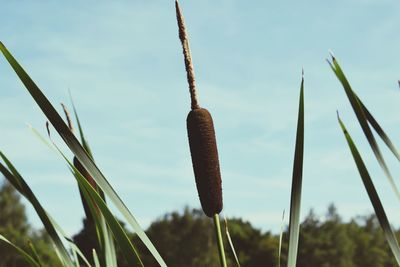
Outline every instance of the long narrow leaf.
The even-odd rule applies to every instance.
[[[75,250],[73,250],[72,253],[75,264],[75,267],[80,267],[79,264],[80,266],[78,256]]]
[[[117,263],[117,256],[114,239],[113,236],[111,229],[109,231],[109,227],[111,227],[107,225],[107,230],[106,234],[108,235],[108,239],[109,241],[107,244],[108,250],[105,251],[109,251],[109,255],[107,255],[110,259],[111,260],[113,265],[116,267],[118,266]],[[136,252],[137,255],[140,260],[139,254]],[[102,199],[103,199],[101,195],[99,194]]]
[[[332,56],[332,62],[329,62],[331,68],[341,83],[343,87],[351,105],[362,129],[368,141],[379,164],[388,179],[390,184],[398,199],[400,200],[400,192],[397,187],[395,183],[391,173],[384,159],[380,149],[370,128],[368,124],[366,116],[361,104],[360,103],[357,96],[356,96],[342,70],[336,59]]]
[[[42,222],[46,230],[53,242],[61,257],[62,262],[67,266],[71,267],[74,265],[69,255],[67,250],[61,240],[58,234],[50,220],[46,212],[39,202],[34,194],[23,178],[8,159],[0,150],[0,156],[3,160],[9,169],[9,171],[0,161],[0,171],[5,177],[9,181],[13,184],[21,185],[19,187],[15,187],[32,205]]]
[[[36,267],[41,267],[41,265],[33,258],[26,252],[22,249],[11,242],[6,238],[2,235],[0,233],[0,241],[2,241],[11,248],[13,249],[19,254],[28,262],[33,266]]]
[[[97,202],[98,198],[94,197],[85,185],[82,180],[89,184],[91,189],[97,193],[100,193],[95,189],[90,184],[55,144],[56,143],[51,144],[46,140],[43,137],[37,130],[31,127],[31,129],[38,138],[54,151],[58,152],[67,163],[80,188],[84,198],[88,205],[88,207],[93,215],[94,221],[99,225],[102,232],[102,236],[105,245],[104,249],[105,257],[105,266],[110,267],[117,267],[116,253],[113,241],[113,237],[107,229],[107,223],[110,227],[110,229],[114,234],[118,242],[121,246],[122,251],[130,264],[143,266],[139,256],[119,222],[113,215],[100,195],[98,195],[102,202],[101,204]],[[65,236],[61,228],[56,223],[55,226],[59,228],[61,233]],[[80,255],[82,254],[78,248],[74,252],[76,252]],[[84,256],[82,256],[86,264],[90,265]],[[101,212],[100,216],[97,215],[99,208]],[[48,128],[49,138],[50,136],[50,132]],[[107,213],[103,216],[105,211]]]
[[[55,221],[49,214],[47,214],[51,222],[56,230],[61,234],[71,247],[71,250],[75,253],[83,260],[85,264],[89,267],[91,266],[89,262],[86,258],[84,254],[82,252],[70,238],[69,238],[61,227]]]
[[[109,233],[105,234],[108,230],[107,226],[101,213],[97,212],[99,211],[91,205],[88,206],[93,219],[96,229],[97,239],[98,237],[101,252],[106,255],[101,257],[101,261],[103,266],[112,266],[112,260],[106,260],[111,256],[105,251],[109,251],[108,247],[110,246],[108,242],[114,242],[109,240]],[[75,245],[66,235],[63,231],[61,227],[49,216],[49,217],[56,229],[70,244],[73,250],[75,247],[78,249],[78,253],[87,265],[90,265],[87,260]],[[35,128],[28,124],[29,128],[36,137],[52,151],[58,153],[58,150],[39,133]],[[82,187],[80,190],[84,190]],[[115,255],[112,256],[115,258]]]
[[[78,178],[78,182],[83,186],[88,194],[86,198],[88,202],[92,198],[94,203],[90,202],[93,206],[95,202],[104,216],[118,243],[128,262],[132,266],[144,266],[140,259],[139,255],[130,241],[129,238],[118,221],[109,209],[104,201],[98,193],[90,184],[79,172],[70,162],[68,162]],[[117,265],[113,261],[113,266],[117,267]],[[112,249],[110,253],[113,253]]]
[[[295,267],[297,259],[298,245],[300,225],[301,192],[302,188],[303,163],[304,141],[304,78],[302,78],[300,92],[298,119],[297,129],[295,150],[293,171],[292,184],[291,199],[290,208],[289,231],[288,263],[287,267]]]
[[[95,267],[100,267],[100,263],[95,249],[94,248],[92,252],[95,265]]]
[[[107,266],[117,265],[117,261],[116,257],[114,240],[111,238],[111,234],[107,225],[105,224],[104,219],[101,213],[100,216],[96,222],[95,222],[97,230],[102,233],[98,237],[99,242],[102,248],[100,258],[102,262],[106,262]],[[78,113],[73,100],[72,95],[70,90],[69,92],[70,100],[72,105],[75,118],[77,123],[81,141],[83,147],[94,162],[94,157],[88,142],[86,138],[79,118]],[[99,186],[97,189],[102,199],[106,202],[105,194]],[[97,214],[92,213],[92,217],[98,217]]]
[[[229,244],[232,252],[234,256],[236,263],[238,267],[241,267],[236,251],[232,240],[229,232],[228,223],[227,219],[224,214],[223,216],[225,224],[225,231],[228,241]]]
[[[41,261],[39,256],[35,247],[31,241],[28,241],[28,245],[32,254],[32,256],[36,262],[37,262],[40,267],[43,267],[43,265]]]
[[[94,162],[93,152],[92,154],[92,152],[88,142],[86,138],[78,115],[77,110],[74,103],[72,96],[71,91],[69,91],[70,99],[72,105],[75,118],[77,123],[80,136],[82,145],[83,147]],[[101,189],[102,188],[98,188],[98,190],[103,199],[106,201],[106,199],[104,193]]]
[[[113,234],[126,258],[128,262],[131,266],[144,266],[140,259],[139,255],[121,225],[109,209],[107,205],[96,190],[92,186],[76,168],[62,152],[54,143],[55,147],[60,154],[67,163],[70,169],[77,181],[79,185],[82,190],[84,197],[88,204],[91,209],[95,209],[95,207],[98,207],[103,215]],[[117,267],[116,261],[109,262],[107,266],[113,266]],[[110,251],[115,254],[115,251]]]
[[[279,238],[278,255],[278,267],[282,266],[281,265],[281,258],[282,248],[282,244],[284,228],[284,222],[285,210],[283,210],[282,217],[280,233]]]
[[[135,231],[138,236],[156,259],[160,266],[165,267],[167,266],[162,258],[135,218],[131,213],[102,173],[76,138],[71,132],[68,127],[46,97],[29,76],[1,42],[0,43],[0,49],[26,88],[53,126],[70,149],[89,173],[93,177],[100,187],[106,194],[118,209]]]
[[[393,143],[379,124],[370,112],[357,95],[353,92],[356,95],[357,99],[361,106],[365,114],[366,118],[370,124],[375,130],[382,140],[387,146],[398,160],[400,160],[400,155],[398,151],[398,150]]]
[[[381,227],[392,251],[394,255],[398,265],[400,265],[400,250],[398,242],[388,220],[382,204],[371,178],[359,152],[351,137],[342,121],[338,115],[338,120],[344,134],[347,142],[350,149],[360,175],[364,184],[364,186],[367,192]]]
[[[114,252],[113,254],[113,250],[114,240],[111,234],[109,233],[107,224],[105,219],[103,215],[101,214],[100,222],[100,226],[102,233],[103,250],[102,253],[104,254],[103,256],[106,266],[117,266],[116,261],[116,256]],[[77,180],[80,177],[76,177]],[[85,190],[83,187],[81,190]]]
[[[93,155],[90,147],[85,137],[77,111],[72,96],[71,91],[69,91],[70,100],[72,105],[75,118],[76,121],[78,126],[78,130],[80,135],[81,141],[84,148],[92,158],[93,160]]]

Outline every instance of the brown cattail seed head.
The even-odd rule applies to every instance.
[[[191,154],[197,189],[202,207],[205,214],[210,217],[221,212],[223,206],[222,195],[222,186],[216,141],[213,121],[210,112],[203,108],[198,108],[190,111],[187,118],[187,127]]]

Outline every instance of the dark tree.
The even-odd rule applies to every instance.
[[[6,237],[9,240],[15,244],[26,247],[28,240],[28,236],[29,226],[25,212],[25,208],[21,202],[20,197],[12,185],[7,182],[3,182],[0,188],[0,233]],[[20,267],[29,266],[15,251],[7,246],[2,242],[0,242],[0,267]]]
[[[48,266],[56,267],[60,265],[46,232],[42,230],[38,231],[33,230],[28,223],[24,205],[21,202],[21,198],[19,194],[9,182],[5,181],[1,184],[0,191],[0,233],[13,243],[26,251],[29,251],[28,242],[31,242],[35,248],[42,262],[47,263]],[[2,242],[0,242],[0,267],[26,267],[31,266],[16,252],[7,246]]]

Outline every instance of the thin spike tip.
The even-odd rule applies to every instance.
[[[187,74],[187,77],[191,99],[191,108],[192,110],[200,108],[198,101],[197,93],[196,89],[194,69],[191,55],[188,36],[183,15],[177,0],[175,2],[177,20],[179,31],[179,38],[181,42],[183,50],[185,66]]]
[[[66,117],[69,128],[72,131],[70,132],[74,132],[74,130],[70,114],[66,106],[62,103],[60,103],[62,107]]]
[[[335,56],[332,50],[330,49],[329,48],[329,53],[333,61],[334,59],[335,61]]]

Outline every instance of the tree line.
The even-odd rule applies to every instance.
[[[388,267],[397,265],[374,215],[362,216],[355,217],[349,221],[344,222],[333,204],[328,207],[325,217],[320,218],[311,209],[301,225],[297,266],[304,267]],[[182,212],[174,212],[168,213],[154,221],[146,232],[170,267],[218,267],[219,263],[214,230],[210,218],[206,217],[201,210],[185,208]],[[23,204],[20,201],[20,197],[8,183],[3,183],[0,189],[0,233],[13,242],[29,251],[30,247],[29,242],[33,243],[39,257],[49,266],[59,266],[58,261],[45,232],[41,230],[35,230],[29,225]],[[279,233],[274,233],[262,231],[241,218],[228,218],[229,232],[241,265],[247,267],[273,267],[278,266]],[[83,228],[72,239],[90,260],[96,231],[83,219]],[[22,267],[29,266],[20,256],[0,242],[0,267]],[[130,233],[130,237],[137,248],[145,266],[157,266],[151,255],[134,234]],[[286,265],[287,243],[287,228],[283,233],[282,250],[280,262],[282,267]],[[227,241],[225,247],[228,258],[228,266],[236,266],[233,254]],[[118,263],[119,267],[128,267],[117,245]],[[400,231],[396,230],[397,235],[400,236]]]

